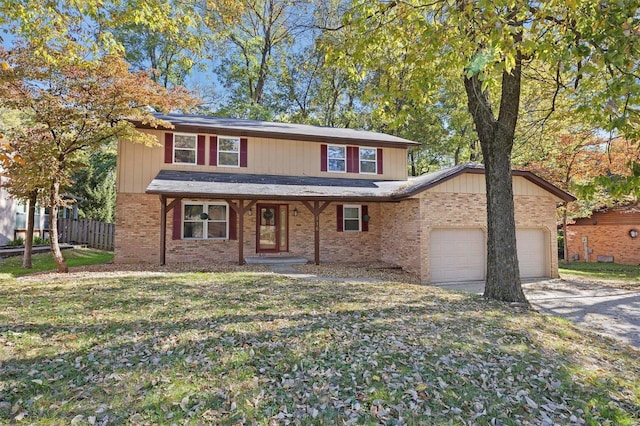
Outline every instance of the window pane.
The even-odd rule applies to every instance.
[[[210,220],[219,220],[226,221],[226,206],[222,205],[209,205],[208,208],[208,215]]]
[[[184,238],[203,238],[203,222],[184,222]]]
[[[349,231],[359,231],[359,220],[349,219],[345,219],[344,224],[344,230]]]
[[[345,160],[341,160],[329,159],[329,171],[345,171]]]
[[[186,148],[195,149],[196,147],[196,136],[180,135],[175,135],[174,138],[174,148]]]
[[[238,157],[239,157],[237,153],[224,153],[220,152],[219,157],[219,165],[223,165],[238,166],[239,162],[238,161]]]
[[[227,238],[226,231],[226,222],[208,222],[208,229],[207,238]]]
[[[344,159],[345,157],[345,147],[329,146],[328,149],[328,156],[329,158],[333,158]]]
[[[203,211],[203,206],[201,205],[185,205],[184,208],[184,220],[200,220],[199,214],[200,215]]]
[[[196,162],[196,152],[191,150],[180,150],[176,149],[175,152],[174,162],[179,163],[192,163],[192,164]]]
[[[237,139],[223,138],[219,138],[219,151],[233,151],[238,152],[239,150],[239,140]]]
[[[344,211],[344,218],[347,219],[359,219],[359,209],[357,208],[345,207],[343,211]]]
[[[360,172],[363,173],[376,173],[377,171],[376,162],[366,161],[361,161],[360,164]]]
[[[360,159],[363,160],[368,160],[375,161],[376,159],[376,149],[360,148]]]

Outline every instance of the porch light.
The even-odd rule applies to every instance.
[[[248,211],[248,215],[251,216],[252,216],[253,212],[252,213],[252,208],[250,207]]]
[[[640,232],[636,229],[631,229],[629,232],[629,236],[634,239],[638,237],[639,233]]]
[[[294,207],[293,212],[293,216],[297,216],[298,214],[298,212],[297,207]]]
[[[204,212],[202,214],[201,212],[199,216],[201,220],[208,220],[209,218],[208,214]]]
[[[369,222],[370,220],[370,216],[367,214],[363,216],[363,220],[366,222]]]

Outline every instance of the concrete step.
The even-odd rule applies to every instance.
[[[253,256],[249,257],[246,257],[245,260],[247,264],[279,265],[304,264],[308,264],[308,259],[302,257],[296,256]]]

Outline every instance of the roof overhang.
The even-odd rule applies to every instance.
[[[240,137],[257,137],[325,143],[379,147],[411,148],[421,144],[403,138],[376,132],[342,128],[325,127],[287,123],[269,122],[252,120],[234,119],[193,115],[171,114],[164,115],[160,114],[154,114],[156,118],[167,121],[173,125],[173,129],[160,129],[181,132],[212,134]],[[137,120],[131,120],[138,129],[158,130],[158,128],[145,124]]]
[[[161,170],[148,186],[145,193],[162,195],[167,197],[236,199],[304,200],[373,201],[383,202],[398,201],[412,197],[426,190],[464,173],[484,174],[484,167],[476,165],[465,164],[425,175],[406,181],[377,181],[369,179],[332,178],[303,176],[289,176],[246,174],[174,170]],[[575,197],[565,192],[530,172],[515,170],[512,175],[523,177],[564,201],[574,201]]]

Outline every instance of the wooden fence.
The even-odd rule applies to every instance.
[[[115,225],[90,219],[61,219],[58,219],[59,242],[64,243],[84,245],[93,248],[114,251],[114,243]]]

